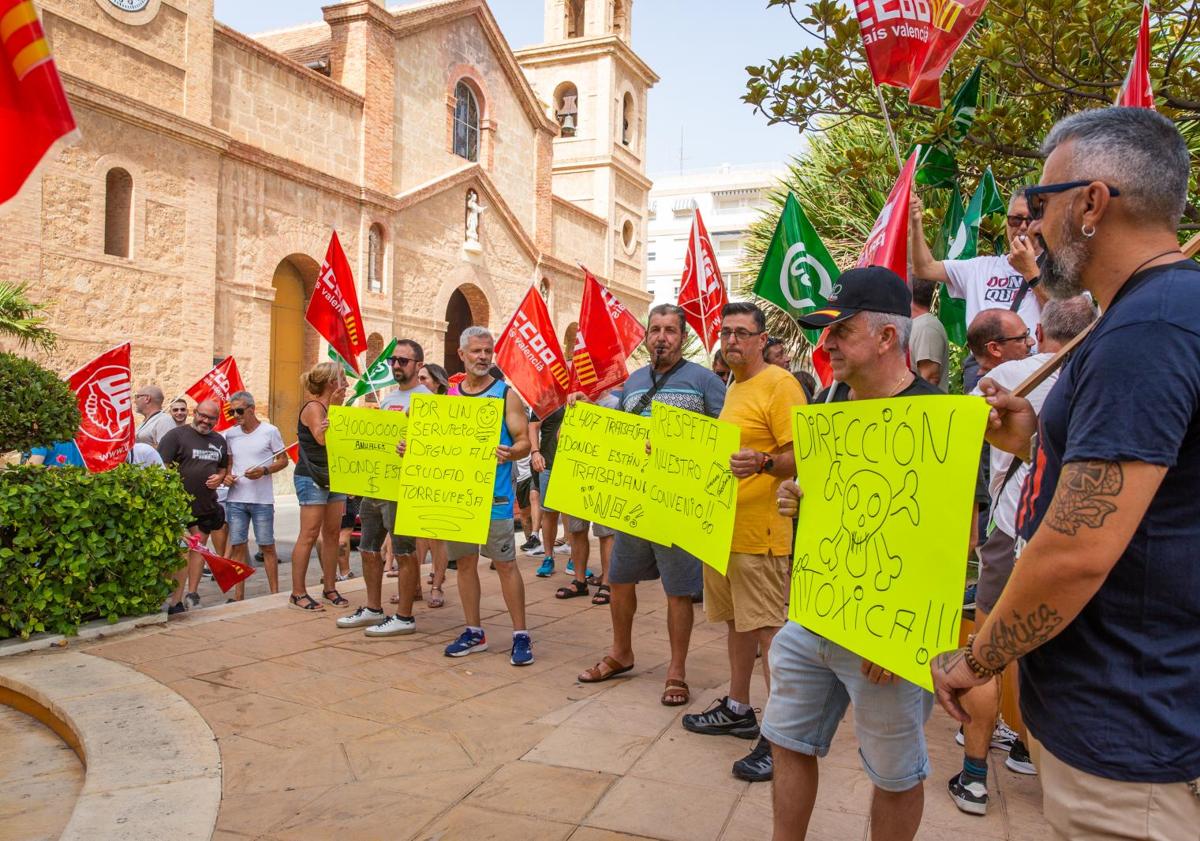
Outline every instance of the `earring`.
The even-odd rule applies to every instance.
[[[1085,224],[1081,227],[1081,232],[1084,237],[1090,239],[1094,237],[1096,233],[1096,227]]]

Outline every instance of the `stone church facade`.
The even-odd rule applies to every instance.
[[[649,183],[644,166],[647,91],[658,78],[630,47],[631,0],[545,0],[545,43],[513,53],[484,0],[431,0],[386,10],[381,0],[358,0],[324,7],[322,22],[250,38],[213,20],[212,0],[41,0],[39,7],[82,137],[39,169],[15,199],[0,209],[0,273],[30,283],[37,299],[48,301],[61,347],[46,362],[65,373],[111,345],[132,339],[135,382],[158,382],[169,395],[182,391],[218,360],[232,354],[261,408],[287,431],[298,406],[298,374],[323,356],[322,344],[302,316],[333,228],[352,266],[373,351],[394,335],[420,341],[428,359],[455,369],[457,334],[472,323],[500,330],[531,283],[538,283],[564,342],[573,338],[585,264],[639,315],[647,306],[644,247]]]

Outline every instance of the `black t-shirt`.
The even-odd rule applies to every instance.
[[[560,407],[548,416],[545,420],[539,420],[535,413],[531,420],[541,423],[538,447],[542,454],[545,461],[547,471],[551,470],[557,447],[559,433],[565,414],[565,407]]]
[[[193,497],[192,512],[194,516],[203,516],[216,512],[219,506],[216,490],[206,487],[205,482],[228,465],[229,457],[228,448],[225,438],[215,431],[202,436],[192,425],[176,427],[165,434],[159,445],[159,453],[166,466],[177,466],[185,489]]]
[[[897,397],[906,397],[933,394],[945,394],[938,387],[918,376],[914,375],[914,380],[907,388],[892,396]],[[823,389],[812,402],[818,404],[829,402],[844,402],[850,400],[850,386],[845,383],[837,383],[835,392],[831,400],[829,397],[829,388]]]

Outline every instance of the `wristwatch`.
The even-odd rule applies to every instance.
[[[762,453],[764,458],[756,472],[759,474],[768,473],[774,468],[774,460],[772,455],[766,453]]]

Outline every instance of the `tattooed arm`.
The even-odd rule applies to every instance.
[[[1009,581],[989,618],[975,636],[972,655],[986,669],[999,669],[1050,640],[1070,624],[1094,596],[1125,549],[1161,483],[1167,468],[1139,462],[1120,463],[1089,461],[1064,464],[1050,508],[1037,531],[1025,547]],[[983,683],[966,664],[962,650],[941,654],[930,663],[939,702],[959,721],[967,720],[957,698],[965,689]]]

